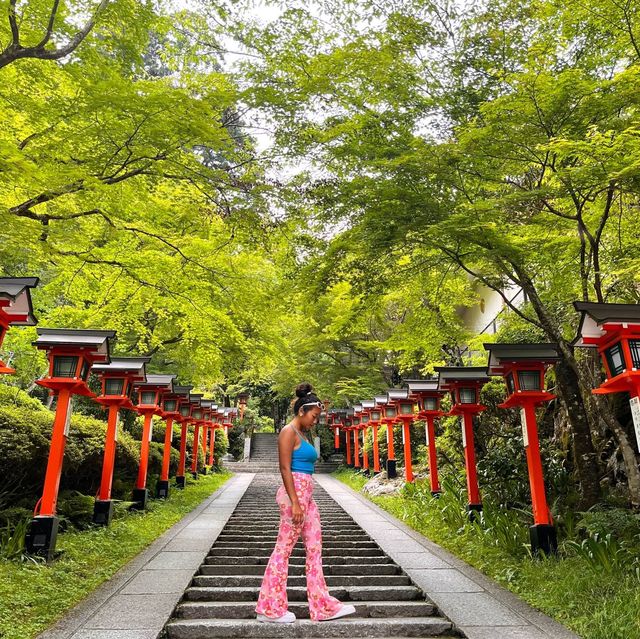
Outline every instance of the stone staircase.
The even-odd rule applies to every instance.
[[[250,459],[237,462],[224,462],[224,467],[235,472],[270,473],[278,472],[278,468],[277,433],[255,433],[252,437]],[[315,472],[320,473],[330,473],[337,469],[338,464],[333,462],[320,461],[316,463]]]
[[[390,638],[416,637],[450,639],[458,635],[449,621],[438,614],[436,607],[412,581],[316,482],[313,495],[319,507],[323,525],[323,559],[325,575],[331,594],[356,606],[356,614],[335,621],[313,622],[309,619],[304,571],[305,551],[300,539],[291,556],[287,588],[289,608],[299,619],[292,624],[258,623],[254,611],[264,571],[276,540],[279,516],[275,494],[281,480],[276,474],[262,474],[255,477],[195,576],[164,630],[168,639],[314,638],[353,637]]]

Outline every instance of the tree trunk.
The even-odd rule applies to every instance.
[[[572,366],[562,358],[556,365],[556,378],[558,392],[567,409],[568,418],[572,428],[573,440],[573,449],[576,465],[576,469],[580,485],[581,498],[580,507],[586,510],[600,501],[600,472],[596,453],[591,436],[590,421],[583,399],[577,374]]]
[[[595,401],[596,408],[604,421],[613,433],[618,445],[623,458],[628,485],[630,499],[632,507],[637,509],[640,508],[640,468],[636,459],[636,454],[632,444],[624,428],[612,413],[608,406],[601,401]]]

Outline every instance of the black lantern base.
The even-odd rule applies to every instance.
[[[482,504],[468,504],[467,507],[468,519],[472,522],[480,520],[480,513],[482,512],[483,508]]]
[[[431,491],[432,496],[435,498],[440,498],[442,493],[442,491],[440,490],[434,490],[436,491]]]
[[[147,505],[148,497],[148,491],[145,487],[144,489],[134,488],[132,495],[132,499],[133,503],[130,508],[133,510],[145,510]]]
[[[201,474],[206,475],[208,471],[208,469],[205,465],[201,470]]]
[[[37,516],[32,519],[25,537],[25,548],[28,554],[41,556],[45,558],[47,562],[54,558],[58,530],[59,518],[52,516]]]
[[[396,460],[387,459],[386,463],[386,467],[387,475],[388,479],[392,479],[397,477],[396,462]]]
[[[112,520],[114,508],[114,504],[113,500],[96,500],[94,504],[93,523],[104,526],[108,526]]]
[[[364,475],[369,476],[371,475],[371,472],[369,468],[363,468],[362,471]]]
[[[169,480],[159,480],[157,484],[156,491],[156,497],[166,499],[169,497]]]
[[[553,525],[543,524],[537,524],[529,528],[532,551],[533,555],[540,555],[543,553],[546,555],[557,554],[558,546],[556,529]]]
[[[176,487],[180,489],[184,489],[186,484],[186,479],[184,475],[180,476],[175,476],[176,482]]]
[[[198,472],[196,471],[192,471],[191,474],[193,478],[194,479],[198,479]]]

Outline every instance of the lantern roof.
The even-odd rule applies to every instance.
[[[438,378],[429,378],[427,379],[408,379],[404,381],[408,389],[409,393],[414,394],[425,392],[431,392],[438,391],[439,382]]]
[[[136,386],[154,386],[161,390],[164,390],[170,392],[172,391],[173,380],[176,378],[176,374],[147,374],[146,381],[137,383]]]
[[[363,408],[362,404],[354,404],[353,406],[353,410],[354,414],[357,414],[362,412]]]
[[[594,347],[598,345],[598,341],[607,334],[604,324],[620,324],[623,329],[629,324],[640,326],[640,304],[614,304],[574,301],[574,308],[582,314],[578,328],[577,337],[572,341],[573,345],[581,347]]]
[[[380,396],[375,396],[374,400],[376,405],[377,406],[384,405],[388,403],[388,399],[387,395],[378,395]]]
[[[112,330],[72,329],[37,328],[38,339],[32,344],[41,349],[50,349],[55,347],[68,348],[89,349],[94,357],[103,361],[109,362],[110,358],[109,339],[115,337],[116,332]]]
[[[364,411],[365,410],[366,410],[375,408],[375,404],[376,404],[375,400],[362,400],[361,403]]]
[[[554,343],[537,343],[515,344],[494,343],[490,344],[483,344],[484,348],[489,352],[488,373],[492,375],[502,375],[505,369],[505,365],[512,363],[521,362],[552,363],[558,361],[560,358],[558,345]]]
[[[439,374],[439,390],[449,390],[451,384],[458,382],[480,382],[478,383],[488,382],[490,378],[486,367],[434,367]]]
[[[31,326],[37,323],[33,310],[30,289],[36,287],[39,281],[37,277],[22,278],[0,277],[0,300],[6,300],[7,304],[4,306],[0,303],[3,312],[11,318],[11,323],[15,325]]]
[[[350,417],[354,415],[354,409],[352,408],[348,408],[344,410],[347,417]]]
[[[193,386],[189,385],[178,385],[174,384],[173,387],[173,393],[188,398],[189,393]]]
[[[409,392],[408,389],[388,389],[387,394],[388,402],[392,402],[394,401],[408,399]]]
[[[189,393],[189,401],[194,404],[198,406],[200,405],[200,402],[204,395],[205,394],[195,393]]]
[[[104,374],[104,373],[117,374],[132,377],[135,381],[144,382],[146,379],[146,365],[152,359],[149,357],[115,357],[107,364],[97,364],[92,367],[93,372]]]

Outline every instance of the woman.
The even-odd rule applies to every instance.
[[[255,612],[259,621],[282,623],[290,623],[296,620],[295,614],[288,611],[287,584],[289,558],[296,542],[302,532],[306,553],[305,569],[310,618],[315,621],[335,619],[355,613],[355,606],[345,605],[329,594],[323,573],[322,558],[322,533],[318,508],[312,496],[314,464],[318,456],[315,448],[303,434],[310,430],[316,423],[324,407],[312,390],[311,384],[300,384],[296,389],[297,400],[293,403],[294,418],[281,430],[278,440],[279,464],[283,482],[278,489],[276,499],[280,509],[280,523],[277,541],[265,571]]]

